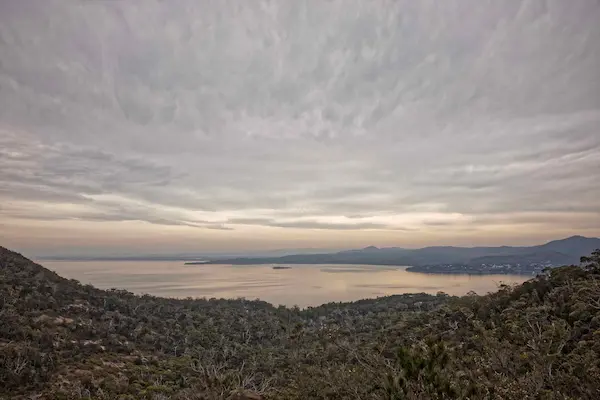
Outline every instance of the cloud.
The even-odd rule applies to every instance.
[[[392,230],[397,229],[392,226],[380,223],[364,222],[337,223],[335,222],[322,222],[311,220],[279,221],[273,219],[259,218],[234,218],[227,221],[230,224],[251,225],[266,226],[270,227],[287,228],[312,229],[316,229],[320,230],[324,229],[333,230],[366,230],[375,229]]]
[[[169,4],[156,0],[144,2],[85,2],[76,7],[50,0],[24,4],[9,2],[0,5],[0,197],[4,218],[38,220],[73,218],[93,224],[144,221],[154,225],[241,230],[267,227],[313,230],[315,245],[326,232],[357,230],[387,230],[390,243],[403,229],[421,237],[438,237],[453,229],[522,226],[521,216],[537,212],[550,224],[533,236],[572,229],[600,236],[588,221],[597,221],[600,172],[600,7],[596,1],[529,0],[489,3],[451,0],[438,4],[409,1],[296,1],[200,4],[192,0]]]

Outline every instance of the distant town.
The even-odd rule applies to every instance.
[[[468,264],[441,264],[417,266],[407,268],[407,271],[424,273],[441,274],[471,274],[475,275],[492,274],[502,274],[535,275],[542,273],[545,269],[559,266],[555,265],[550,262],[534,262],[525,264],[517,263],[489,264],[470,265]]]

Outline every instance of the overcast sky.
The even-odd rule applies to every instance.
[[[600,4],[599,0],[507,1],[498,0],[348,1],[26,1],[0,1],[0,245],[35,254],[112,254],[134,252],[154,253],[314,247],[347,248],[370,245],[413,247],[434,244],[531,244],[575,234],[600,237]]]

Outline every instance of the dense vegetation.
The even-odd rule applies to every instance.
[[[393,296],[350,303],[333,303],[305,310],[276,307],[260,301],[209,299],[177,300],[135,295],[121,290],[104,291],[63,278],[13,252],[0,248],[0,398],[83,399],[211,399],[215,398],[272,399],[600,399],[600,250],[584,260],[582,265],[556,268],[517,287],[500,287],[497,292],[486,296],[469,295],[461,298],[420,294]]]

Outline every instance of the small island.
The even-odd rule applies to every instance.
[[[277,270],[291,269],[293,267],[289,266],[285,266],[275,265],[277,266],[273,266],[272,269]]]

